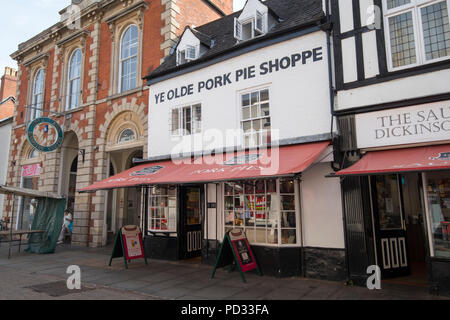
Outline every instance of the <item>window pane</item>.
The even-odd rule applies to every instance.
[[[255,231],[255,238],[256,236],[255,242],[258,243],[265,243],[267,242],[266,237],[266,233],[267,233],[265,228],[263,229],[258,229],[258,227]]]
[[[261,102],[264,102],[269,100],[269,90],[267,89],[260,91],[260,98]]]
[[[243,211],[236,211],[235,214],[235,226],[244,226],[244,216]]]
[[[387,5],[388,9],[391,9],[402,6],[411,2],[411,0],[387,0]]]
[[[178,134],[179,130],[179,109],[173,109],[172,112],[172,134]]]
[[[431,218],[431,229],[435,252],[436,257],[450,258],[450,174],[448,170],[444,172],[439,172],[427,173],[427,182],[428,200]]]
[[[126,142],[130,141],[135,140],[135,132],[130,129],[125,129],[121,134],[118,141],[119,143]]]
[[[191,108],[193,108],[193,114],[194,128],[194,132],[197,133],[201,132],[201,123],[202,119],[201,112],[201,105],[199,104],[200,105],[195,105]]]
[[[267,242],[270,244],[278,244],[278,230],[276,229],[269,229],[267,233],[267,238],[268,236]]]
[[[248,94],[244,94],[246,95],[242,95],[242,106],[248,106],[250,103],[250,95]]]
[[[284,228],[295,228],[296,226],[296,221],[295,212],[282,212],[281,217],[282,221],[281,222],[281,227]]]
[[[225,225],[229,226],[233,226],[234,216],[234,212],[232,211],[225,211]]]
[[[191,107],[187,107],[183,108],[183,123],[184,135],[190,135],[192,131],[191,111]]]
[[[121,91],[127,91],[136,88],[137,62],[138,38],[138,31],[136,26],[132,25],[127,29],[122,37],[121,44],[121,73],[120,77],[121,81]]]
[[[389,18],[390,41],[392,61],[393,67],[397,67],[404,66],[408,64],[416,63],[416,57],[414,35],[414,30],[412,18],[412,12],[411,11]]]
[[[402,224],[400,202],[399,195],[398,176],[394,174],[395,175],[388,175],[378,176],[374,177],[376,185],[377,197],[377,203],[379,219],[380,228],[381,230],[398,229],[402,229]]]
[[[281,198],[281,210],[295,210],[295,196],[293,195],[282,195]]]
[[[295,229],[292,229],[288,230],[282,230],[281,238],[282,242],[282,244],[295,244],[297,243],[296,236],[296,231]]]
[[[294,193],[295,191],[294,184],[294,180],[281,180],[280,183],[280,193]]]
[[[422,22],[424,38],[426,60],[434,59],[450,55],[450,34],[448,13],[446,0],[426,7],[421,9]]]

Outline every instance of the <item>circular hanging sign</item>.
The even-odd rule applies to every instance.
[[[64,134],[62,129],[57,122],[50,118],[45,117],[41,117],[32,121],[29,125],[27,129],[27,138],[32,147],[37,150],[41,152],[51,152],[56,150],[62,145],[63,139]],[[51,133],[56,136],[56,140],[48,142],[46,138],[41,139],[44,141],[38,141],[37,138],[39,136],[45,136]],[[35,132],[40,130],[46,134],[44,135],[36,135]]]

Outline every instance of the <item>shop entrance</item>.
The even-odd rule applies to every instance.
[[[202,216],[203,208],[202,204],[203,190],[201,187],[181,187],[179,190],[180,208],[179,231],[180,259],[190,259],[202,256],[201,255],[202,245]]]
[[[425,246],[424,208],[420,177],[418,173],[410,173],[406,174],[395,174],[372,176],[371,181],[373,213],[373,221],[375,232],[377,260],[382,272],[382,279],[400,277],[410,277],[409,281],[425,284],[427,283],[427,274],[425,260],[426,253]]]

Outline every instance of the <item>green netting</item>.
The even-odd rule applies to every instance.
[[[29,244],[26,250],[27,252],[44,254],[54,253],[62,226],[66,201],[65,199],[58,199],[40,198],[38,200],[38,204],[32,225],[32,230],[45,230],[45,234],[33,234],[29,239]]]

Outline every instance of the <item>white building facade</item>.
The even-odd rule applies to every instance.
[[[450,295],[449,271],[450,261],[450,160],[450,37],[449,0],[425,1],[412,0],[404,1],[379,0],[369,1],[331,1],[330,3],[333,20],[333,35],[336,97],[334,111],[339,126],[340,140],[335,148],[340,154],[342,188],[344,203],[344,215],[350,278],[358,282],[365,281],[367,265],[379,265],[384,279],[409,276],[428,286],[431,292],[443,295]]]
[[[220,161],[201,170],[194,171],[185,179],[180,173],[174,181],[186,181],[178,184],[158,185],[150,189],[146,243],[151,257],[181,259],[199,255],[204,263],[213,264],[225,233],[233,229],[244,230],[264,273],[280,276],[301,275],[339,280],[345,280],[345,243],[343,234],[341,192],[339,179],[326,177],[332,173],[333,154],[331,145],[332,131],[327,33],[320,28],[325,19],[321,0],[314,3],[321,14],[303,18],[310,23],[302,27],[301,20],[295,28],[270,36],[272,28],[283,28],[279,14],[289,12],[289,5],[304,5],[303,1],[287,1],[282,3],[249,1],[243,11],[223,19],[195,29],[187,28],[171,57],[147,77],[150,92],[149,111],[149,165],[165,167],[164,161],[189,161],[201,158],[206,161],[225,152],[238,168],[229,169]],[[252,155],[256,160],[266,148],[279,150],[276,169],[270,173],[256,170],[254,176],[248,173],[252,168]],[[228,39],[217,37],[216,28],[235,28],[233,44],[219,48]],[[298,172],[284,175],[285,161],[297,162]],[[243,170],[231,179],[228,170]],[[193,224],[198,224],[197,236],[191,235]],[[197,210],[192,207],[193,201],[200,201]],[[192,212],[198,212],[198,218],[191,217]],[[286,150],[295,150],[287,156]],[[306,150],[312,147],[316,152]]]

